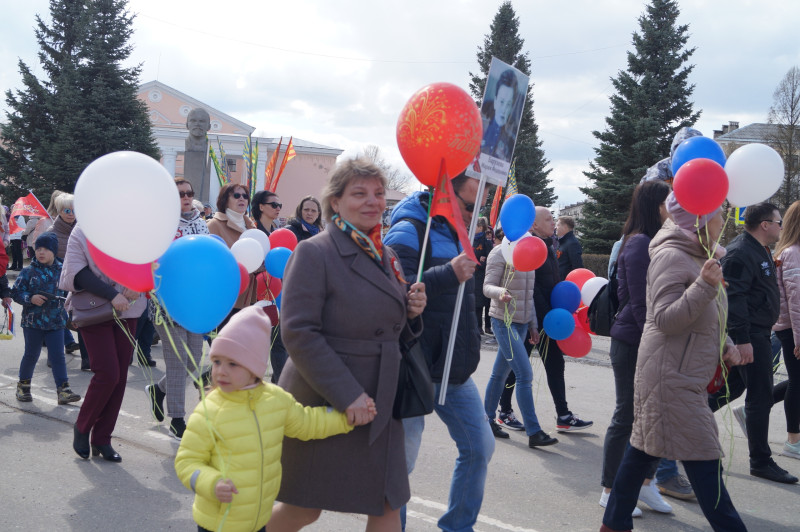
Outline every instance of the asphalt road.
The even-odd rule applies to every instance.
[[[123,458],[122,464],[79,459],[71,449],[72,427],[78,412],[77,405],[59,406],[55,400],[55,387],[43,353],[35,372],[32,403],[18,403],[14,394],[23,343],[21,333],[13,341],[0,341],[0,466],[3,472],[0,502],[0,530],[65,530],[82,531],[197,530],[191,519],[192,494],[178,482],[172,464],[179,443],[167,435],[167,423],[156,424],[149,415],[143,387],[161,376],[164,368],[160,344],[152,349],[159,366],[151,370],[132,365],[122,410],[112,442]],[[584,432],[558,435],[559,444],[543,449],[529,450],[524,433],[512,432],[509,440],[498,441],[489,471],[484,500],[476,530],[524,532],[567,531],[598,531],[603,510],[598,504],[603,437],[614,406],[613,374],[607,360],[608,339],[595,338],[595,349],[584,359],[567,361],[567,392],[570,408],[584,419],[594,420],[594,426]],[[794,531],[799,529],[796,509],[800,487],[776,484],[749,476],[746,441],[728,410],[717,414],[726,457],[727,485],[736,506],[751,531]],[[429,416],[416,471],[413,475],[408,531],[436,530],[436,521],[446,507],[451,475],[456,452],[443,424],[434,416]],[[636,531],[697,531],[710,529],[696,503],[671,500],[675,512],[668,516],[645,509],[643,518],[634,520]],[[539,359],[534,359],[534,392],[538,417],[546,431],[555,431],[554,410]],[[366,519],[361,516],[326,512],[309,531],[362,531]],[[67,354],[67,363],[72,389],[83,396],[92,374],[79,371],[80,359]],[[782,407],[772,411],[770,436],[773,452],[778,453],[785,438],[785,421]],[[480,366],[474,377],[480,390],[484,390],[496,352],[485,345]],[[777,462],[795,475],[800,474],[800,461],[776,455]],[[187,407],[194,408],[198,395],[187,379]]]

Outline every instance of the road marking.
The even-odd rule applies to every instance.
[[[477,521],[481,523],[512,532],[539,532],[534,529],[525,528],[505,523],[499,520],[479,514]],[[409,502],[422,505],[434,509],[438,510],[443,512],[447,510],[447,506],[440,503],[412,496]],[[412,515],[413,517],[417,517],[416,512],[409,512],[407,509],[407,515]],[[428,522],[428,518],[433,519],[424,514],[417,514],[425,517],[422,519]],[[434,520],[433,523],[438,523],[438,520]]]
[[[73,408],[69,406],[80,406],[83,404],[83,400],[65,405],[59,405],[56,399],[51,398],[31,393],[32,397],[35,399],[51,406],[60,407],[69,412],[75,413],[78,411]],[[141,419],[141,416],[135,415],[120,409],[119,415],[125,417],[136,419]],[[4,375],[0,375],[4,379],[17,383],[18,379]],[[38,385],[31,384],[31,388],[45,389]]]

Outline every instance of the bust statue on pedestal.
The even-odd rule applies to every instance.
[[[195,108],[190,111],[187,117],[186,127],[189,133],[185,141],[184,164],[184,178],[190,182],[200,201],[207,202],[209,193],[208,139],[206,135],[210,128],[210,115],[205,109]]]

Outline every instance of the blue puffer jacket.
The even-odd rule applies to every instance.
[[[67,295],[65,291],[57,289],[62,269],[62,263],[57,257],[51,265],[43,265],[33,258],[30,266],[21,271],[12,289],[12,298],[23,307],[20,327],[44,330],[56,330],[66,328],[67,315],[64,309],[64,299]],[[60,297],[55,299],[49,297],[43,305],[37,306],[31,303],[31,297],[42,291]]]
[[[432,251],[430,263],[425,265],[422,281],[426,285],[427,303],[423,316],[424,330],[419,340],[426,355],[432,378],[436,382],[441,382],[459,282],[449,261],[459,254],[462,250],[455,232],[443,218],[435,217],[432,222],[428,244]],[[395,206],[391,216],[392,226],[383,241],[393,249],[401,262],[408,283],[415,283],[420,259],[420,241],[415,224],[403,218],[417,219],[425,225],[430,197],[428,192],[417,192],[405,198]],[[450,384],[463,384],[476,369],[480,358],[480,335],[475,312],[474,280],[470,278],[466,283],[457,330],[457,334],[449,379]]]

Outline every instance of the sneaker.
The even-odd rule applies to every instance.
[[[542,430],[533,435],[529,436],[529,447],[533,448],[553,445],[559,442],[557,439],[550,436]]]
[[[153,338],[151,342],[151,346],[153,346],[158,344],[160,340],[160,335],[156,332],[153,337]]]
[[[57,401],[59,405],[64,405],[70,403],[76,402],[81,400],[81,396],[72,392],[69,386],[69,382],[64,382],[57,390]]]
[[[684,475],[678,474],[662,483],[656,481],[656,486],[661,494],[680,499],[687,500],[695,498],[695,496],[690,482]]]
[[[733,414],[741,429],[746,439],[747,438],[746,415],[745,410],[745,406],[743,405],[733,409],[732,408]]]
[[[509,430],[522,431],[524,430],[524,424],[518,421],[514,414],[512,410],[508,412],[500,412],[497,420],[497,424],[506,428]]]
[[[80,345],[76,342],[71,342],[65,346],[65,351],[67,354],[71,354],[75,352],[80,350]]]
[[[497,345],[497,341],[495,337],[493,336],[486,338],[483,343],[486,345]]]
[[[649,485],[644,485],[641,487],[638,499],[649,506],[653,510],[660,513],[672,513],[673,509],[663,498],[660,494],[654,482]]]
[[[599,503],[601,507],[606,508],[607,506],[608,500],[610,496],[610,492],[606,493],[604,489],[601,492],[601,497]],[[638,507],[634,507],[632,514],[632,518],[642,517],[642,511]]]
[[[800,459],[800,442],[793,444],[787,441],[784,444],[783,450],[781,453],[782,455],[793,458]]]
[[[556,420],[556,428],[557,432],[569,432],[587,429],[593,425],[593,421],[583,421],[574,414],[570,413],[569,415],[562,417],[558,417]]]
[[[776,482],[788,484],[798,483],[798,478],[790,474],[775,463],[771,458],[766,465],[754,467],[752,465],[750,469],[750,475]]]
[[[145,390],[148,396],[151,414],[159,422],[164,421],[164,416],[163,403],[166,393],[162,391],[157,384],[153,384],[145,386]]]
[[[16,397],[18,401],[23,402],[32,402],[32,396],[30,392],[31,386],[31,380],[30,379],[26,380],[20,380],[17,385],[16,393]]]
[[[509,434],[502,430],[498,424],[493,420],[489,420],[490,427],[495,438],[506,439],[510,438]]]
[[[183,418],[173,418],[170,423],[169,432],[171,436],[178,440],[181,440],[186,428],[185,422]]]

